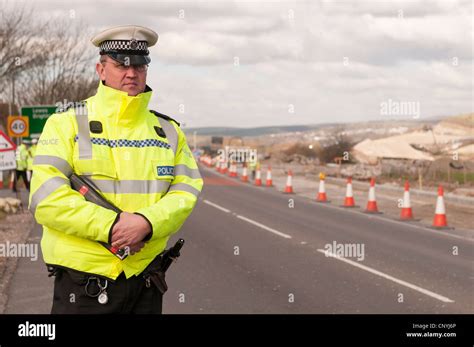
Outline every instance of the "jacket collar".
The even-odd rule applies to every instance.
[[[151,88],[147,85],[144,92],[139,94],[136,96],[130,96],[125,92],[106,86],[100,81],[96,95],[92,97],[93,101],[93,112],[96,113],[95,117],[107,117],[109,121],[118,125],[132,127],[141,123],[148,114],[148,106],[152,93]]]

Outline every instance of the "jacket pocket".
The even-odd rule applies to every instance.
[[[115,166],[113,160],[106,158],[82,159],[75,158],[73,162],[74,162],[74,171],[76,174],[83,175],[104,176],[108,178],[117,179],[117,174]]]

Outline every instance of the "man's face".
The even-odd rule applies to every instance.
[[[120,63],[107,56],[101,56],[101,62],[96,64],[96,70],[101,80],[108,86],[115,89],[127,92],[129,96],[135,96],[144,91],[146,86],[147,67],[142,65],[134,66],[127,66]]]

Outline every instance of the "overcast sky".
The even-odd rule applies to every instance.
[[[472,0],[349,1],[185,1],[104,1],[98,0],[60,1],[40,0],[30,2],[38,16],[55,15],[81,21],[94,33],[114,25],[135,24],[150,27],[159,34],[158,44],[150,50],[152,61],[148,74],[148,84],[155,90],[150,107],[176,118],[188,127],[219,126],[248,127],[413,118],[416,114],[398,114],[395,108],[388,115],[381,111],[381,103],[418,103],[420,119],[436,116],[473,112],[473,49]]]

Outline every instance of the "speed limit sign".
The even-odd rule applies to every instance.
[[[8,123],[7,128],[8,126],[8,133],[10,137],[25,137],[29,136],[29,118],[24,116],[8,116],[7,123]]]

